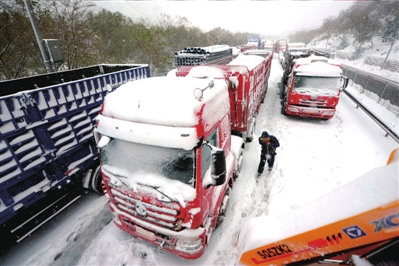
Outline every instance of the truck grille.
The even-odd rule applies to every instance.
[[[327,101],[326,100],[322,100],[318,99],[315,100],[303,98],[301,99],[300,100],[300,104],[305,106],[318,107],[325,107],[327,105]]]
[[[147,203],[131,197],[113,188],[111,190],[112,197],[115,201],[118,208],[122,212],[135,217],[141,220],[177,231],[181,229],[181,226],[178,226],[178,220],[177,216],[180,214],[179,207],[178,203],[164,203],[162,207],[156,205],[151,203]]]

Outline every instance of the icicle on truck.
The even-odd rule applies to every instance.
[[[244,140],[240,137],[232,135],[232,118],[236,115],[230,111],[231,96],[241,92],[237,87],[243,82],[254,85],[258,81],[264,82],[264,78],[246,70],[243,75],[223,75],[234,69],[240,73],[244,67],[224,66],[206,67],[198,66],[192,69],[192,76],[182,77],[171,76],[151,78],[127,83],[106,97],[94,131],[100,149],[103,180],[114,216],[114,222],[118,227],[134,236],[150,242],[159,247],[185,258],[192,259],[200,257],[204,252],[213,231],[223,220],[229,201],[229,192],[241,168],[244,144]],[[258,96],[251,92],[251,102],[242,102],[241,108],[255,108],[260,103],[262,82],[257,89]],[[261,75],[266,75],[266,65],[263,65]]]
[[[281,100],[281,113],[288,115],[313,118],[326,119],[331,119],[335,114],[337,103],[338,105],[341,90],[345,89],[348,83],[348,78],[344,77],[342,71],[342,67],[340,63],[326,57],[307,54],[306,57],[302,54],[300,58],[291,57],[292,61],[286,63],[282,81]]]
[[[187,66],[182,66],[177,69],[176,75],[182,77],[186,76],[189,77],[203,78],[210,77],[220,79],[226,79],[227,76],[229,81],[228,88],[230,102],[231,122],[231,129],[233,134],[241,137],[248,142],[252,141],[256,122],[256,117],[267,92],[268,82],[272,60],[272,52],[262,53],[262,56],[241,54],[226,65],[213,65],[189,67]],[[261,50],[252,50],[256,52]]]
[[[17,239],[21,240],[23,235],[31,232],[20,232],[18,224],[27,221],[31,221],[45,210],[45,206],[35,206],[44,199],[49,204],[62,208],[66,202],[62,203],[60,197],[56,196],[49,199],[49,195],[66,188],[69,183],[84,183],[84,187],[101,191],[101,178],[99,174],[98,151],[92,134],[94,119],[97,115],[106,94],[127,81],[149,77],[149,65],[98,65],[90,67],[0,82],[0,220],[2,236],[12,231]],[[4,237],[3,243],[12,237]]]

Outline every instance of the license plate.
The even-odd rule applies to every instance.
[[[316,110],[304,110],[303,112],[307,114],[317,114],[320,113]]]
[[[134,227],[136,228],[136,233],[152,241],[156,240],[155,239],[155,237],[154,233],[153,233],[142,228],[138,226]]]

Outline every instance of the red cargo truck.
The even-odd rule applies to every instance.
[[[249,55],[241,54],[227,65],[212,65],[192,67],[183,66],[178,68],[176,75],[181,77],[185,76],[198,78],[207,77],[211,77],[216,79],[223,80],[227,78],[228,84],[231,118],[231,129],[233,134],[241,137],[247,141],[252,141],[256,120],[256,116],[267,92],[268,80],[270,73],[272,58],[272,53],[260,52],[262,56],[253,54]]]
[[[343,76],[342,69],[340,63],[326,57],[311,55],[303,58],[294,59],[291,64],[287,67],[283,77],[283,86],[281,94],[282,102],[282,107],[281,112],[288,115],[324,119],[329,119],[334,116],[339,99],[341,91],[347,87],[348,79]]]

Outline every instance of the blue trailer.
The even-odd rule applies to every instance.
[[[253,36],[248,36],[247,39],[246,45],[249,46],[255,46],[255,49],[262,49],[264,48],[264,44],[262,40],[261,36],[257,36],[255,35]]]
[[[0,82],[0,217],[0,224],[2,229],[6,228],[9,221],[20,213],[25,212],[38,201],[46,197],[53,191],[63,189],[70,183],[82,184],[86,188],[101,191],[101,177],[99,173],[98,153],[92,131],[95,119],[100,110],[104,97],[119,86],[129,81],[150,77],[150,69],[148,65],[108,65],[104,64],[84,68],[18,79]],[[27,212],[34,215],[31,210]],[[29,219],[25,216],[23,220]]]

